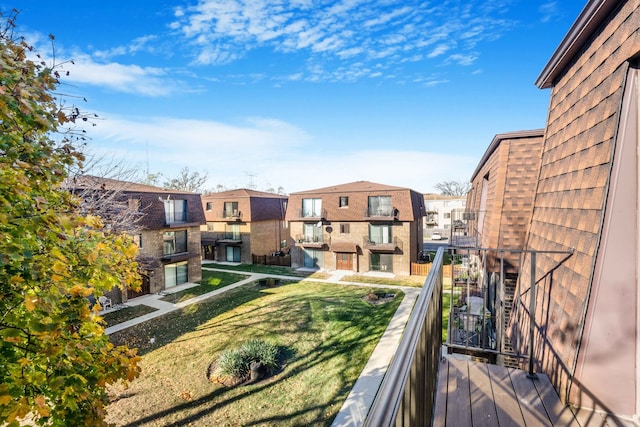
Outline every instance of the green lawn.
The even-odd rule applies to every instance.
[[[250,276],[245,275],[215,271],[209,271],[202,269],[202,280],[198,281],[199,285],[188,289],[166,295],[161,300],[173,303],[185,301],[192,298],[227,286],[242,280]]]
[[[213,268],[236,271],[268,274],[275,275],[283,275],[297,277],[303,277],[321,279],[329,278],[329,274],[321,272],[298,271],[291,267],[278,266],[255,264],[248,264],[230,265],[211,263],[206,263],[202,264],[202,268]]]
[[[113,343],[126,343],[139,348],[143,358],[143,374],[126,389],[113,388],[113,402],[108,408],[108,421],[121,425],[240,425],[329,426],[339,410],[403,297],[403,293],[394,288],[386,291],[398,294],[391,302],[373,306],[362,299],[370,289],[359,287],[305,281],[266,289],[250,283],[210,299],[111,335]],[[211,361],[222,351],[236,346],[251,338],[261,338],[285,349],[286,360],[283,369],[271,378],[254,384],[228,388],[208,381],[206,371]]]
[[[107,324],[108,327],[139,317],[157,310],[156,308],[145,305],[139,304],[141,305],[131,306],[119,309],[115,311],[109,312],[103,315],[103,318]]]
[[[396,286],[422,287],[426,278],[423,276],[397,276],[394,278],[389,278],[355,274],[342,277],[341,281],[367,283]]]

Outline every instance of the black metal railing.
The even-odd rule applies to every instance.
[[[388,251],[403,250],[403,241],[396,237],[392,237],[391,241],[385,242],[380,242],[373,240],[368,237],[363,237],[363,247],[370,250],[379,251]]]
[[[444,248],[439,248],[434,259],[433,266],[426,279],[407,324],[397,351],[387,371],[363,425],[370,427],[391,426],[429,426],[431,422],[435,398],[436,381],[442,341],[442,304],[443,264]]]

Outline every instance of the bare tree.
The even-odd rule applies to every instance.
[[[463,196],[467,194],[471,188],[471,184],[469,182],[457,181],[442,181],[442,182],[435,184],[434,187],[441,192],[442,195],[453,196]]]
[[[198,172],[191,172],[188,167],[184,166],[181,170],[178,176],[170,179],[169,181],[165,181],[163,185],[165,189],[169,189],[193,192],[202,192],[203,187],[209,177],[207,172],[200,173]]]
[[[78,197],[80,213],[84,215],[92,215],[101,217],[106,232],[123,233],[134,235],[139,234],[142,207],[133,205],[124,192],[132,182],[137,182],[138,171],[127,166],[125,160],[119,160],[113,157],[97,156],[87,152],[83,152],[85,159],[81,167],[68,170],[66,179],[62,186]]]

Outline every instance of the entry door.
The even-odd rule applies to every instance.
[[[353,271],[353,253],[336,253],[336,270],[346,270]]]

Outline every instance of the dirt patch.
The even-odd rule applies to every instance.
[[[373,305],[383,304],[389,302],[395,298],[396,294],[379,291],[372,291],[363,297],[363,300]]]

